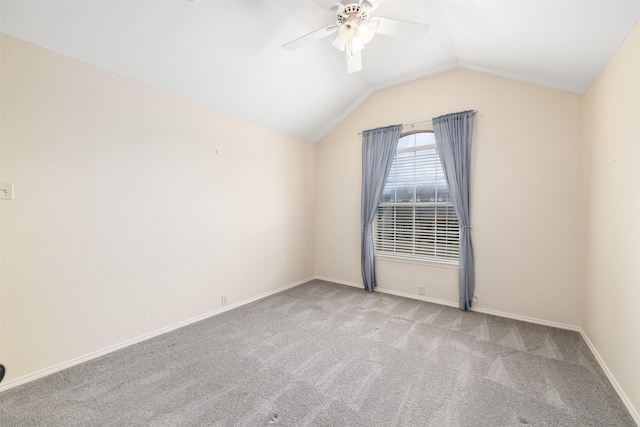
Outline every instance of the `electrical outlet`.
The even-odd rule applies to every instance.
[[[472,298],[472,302],[475,302],[473,303],[477,302],[478,298],[474,295]]]
[[[424,285],[420,285],[419,287],[418,285],[418,295],[420,295],[424,296],[425,294],[425,287]]]
[[[228,302],[227,300],[227,296],[222,296],[221,299],[221,304],[222,306],[226,306]]]
[[[0,186],[0,199],[5,200],[14,200],[15,196],[15,184],[11,183],[1,183]]]

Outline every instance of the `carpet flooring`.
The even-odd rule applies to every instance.
[[[636,426],[579,333],[436,305],[316,280],[12,389],[0,393],[0,426],[460,426]]]

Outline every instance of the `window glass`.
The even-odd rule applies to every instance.
[[[436,143],[434,133],[430,132],[422,132],[413,134],[415,137],[416,141],[415,145],[417,146],[430,145],[435,145]]]
[[[415,147],[415,140],[416,142],[415,134],[411,134],[403,137],[399,140],[397,148],[398,150],[406,148]]]

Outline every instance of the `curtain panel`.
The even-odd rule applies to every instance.
[[[365,290],[372,292],[376,286],[373,237],[372,226],[377,208],[380,202],[385,183],[388,177],[402,129],[402,125],[395,125],[386,127],[363,131],[362,144],[362,182],[361,205],[361,265],[363,282]]]
[[[472,305],[475,285],[474,276],[474,257],[470,229],[470,193],[471,151],[473,127],[475,111],[469,111],[448,114],[432,119],[437,147],[451,197],[460,227],[459,272],[459,310],[470,311]]]

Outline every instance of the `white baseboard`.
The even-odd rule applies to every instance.
[[[359,283],[351,282],[335,279],[330,278],[322,276],[315,276],[314,279],[326,281],[338,284],[341,284],[353,287],[355,287],[363,289],[363,284]]]
[[[584,330],[580,329],[579,332],[601,367],[620,398],[632,417],[636,424],[640,427],[640,414],[637,408],[635,408],[631,401],[627,396],[617,381],[600,355]]]
[[[410,294],[386,288],[376,287],[375,290],[377,292],[383,293],[414,299],[453,307],[457,307],[457,304],[448,301],[436,299],[418,295]],[[321,276],[314,277],[319,280],[329,281],[330,282],[360,288],[364,290],[364,286],[360,283],[350,282],[345,281]]]
[[[549,321],[535,318],[493,310],[479,307],[473,307],[472,311],[485,314],[488,314],[500,317],[508,318],[541,325],[546,326],[568,330],[578,332],[580,331],[580,327],[551,321]]]
[[[214,316],[244,305],[280,292],[315,279],[313,276],[259,295],[212,311],[172,325],[100,350],[56,365],[9,381],[0,386],[0,392],[35,380],[74,366],[97,358],[121,349],[141,342],[174,330]]]
[[[578,332],[580,327],[545,320],[528,317],[515,314],[507,313],[489,309],[473,307],[471,311],[517,320],[558,328],[570,330]],[[447,306],[451,307],[458,308],[458,303],[429,297],[406,293],[386,288],[376,287],[377,292],[389,294],[408,298]],[[361,288],[363,288],[363,284],[354,283],[316,275],[315,279],[323,280],[335,283]]]

